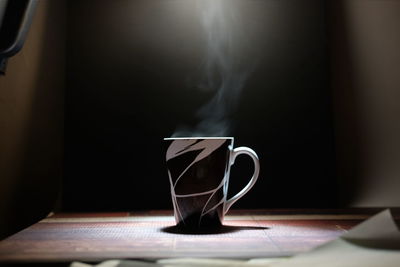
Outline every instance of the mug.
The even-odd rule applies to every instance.
[[[187,229],[216,228],[222,226],[223,218],[231,206],[251,189],[257,180],[260,168],[258,156],[253,150],[247,147],[241,147],[233,148],[234,137],[185,137],[183,138],[165,138],[166,146],[166,162],[170,183],[171,195],[173,204],[175,220],[178,228]],[[236,157],[241,154],[245,154],[251,157],[254,163],[254,173],[247,185],[241,191],[231,198],[227,199],[230,171],[230,167],[234,164]]]

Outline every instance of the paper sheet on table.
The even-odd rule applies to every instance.
[[[236,267],[245,266],[286,267],[309,267],[313,266],[334,267],[356,267],[360,266],[367,267],[400,267],[400,232],[396,224],[393,219],[389,210],[385,210],[358,225],[339,238],[316,248],[308,252],[297,255],[291,258],[275,259],[254,259],[246,261],[234,260],[212,259],[187,259],[183,258],[175,259],[163,259],[153,263],[134,261],[112,261],[104,262],[95,266],[102,267],[131,267],[158,266],[171,267],[194,266],[203,266],[213,267],[232,266]],[[78,263],[73,263],[70,267],[85,267],[89,265]]]
[[[275,267],[299,267],[308,266],[341,267],[350,266],[355,267],[360,266],[367,267],[369,266],[400,267],[400,233],[391,215],[389,210],[385,210],[360,224],[339,238],[333,241],[323,245],[307,253],[297,255],[287,260],[284,260],[276,264],[269,265]]]

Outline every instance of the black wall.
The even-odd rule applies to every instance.
[[[169,192],[168,178],[164,163],[163,138],[171,135],[179,124],[194,123],[194,112],[214,94],[195,90],[190,78],[196,76],[203,59],[204,40],[193,6],[195,1],[183,0],[133,0],[95,1],[68,1],[67,32],[67,78],[65,128],[65,158],[63,196],[63,209],[68,210],[126,210],[172,208]],[[233,207],[240,208],[331,207],[336,205],[336,187],[333,127],[328,75],[328,63],[324,0],[244,0],[235,2],[240,6],[243,16],[243,27],[253,44],[252,55],[257,65],[245,85],[238,106],[233,113],[234,128],[231,133],[237,146],[250,146],[260,155],[261,174],[255,187]],[[244,157],[239,159],[233,168],[231,176],[231,192],[237,192],[246,182],[251,173],[251,161]]]

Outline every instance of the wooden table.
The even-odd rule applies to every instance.
[[[342,211],[333,210],[317,211],[310,210],[302,211],[257,210],[249,211],[231,211],[225,219],[225,227],[219,233],[187,234],[176,233],[173,228],[174,222],[171,211],[158,211],[123,213],[54,214],[0,242],[0,263],[43,262],[70,262],[75,260],[95,262],[110,259],[122,258],[137,259],[151,259],[175,257],[203,257],[236,258],[248,259],[248,258],[288,256],[311,249],[317,246],[334,239],[355,225],[378,211],[374,209]]]

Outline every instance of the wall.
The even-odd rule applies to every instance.
[[[92,1],[83,0],[68,2],[67,74],[64,187],[63,206],[66,210],[124,210],[172,208],[169,192],[168,177],[164,161],[163,137],[170,137],[179,125],[195,123],[197,110],[213,96],[214,90],[197,90],[196,79],[204,61],[205,38],[199,20],[195,0],[136,0],[102,0]],[[239,8],[241,16],[236,26],[244,31],[248,42],[252,51],[246,59],[254,62],[256,66],[246,83],[235,111],[231,115],[235,126],[229,134],[235,137],[235,145],[252,147],[259,155],[261,162],[261,174],[256,186],[233,207],[246,208],[331,207],[336,205],[336,184],[331,94],[328,82],[324,0],[281,1],[269,0],[241,1],[225,1]],[[251,174],[251,161],[241,156],[236,162],[231,173],[231,194],[244,186]]]
[[[46,216],[54,207],[55,202],[58,196],[61,182],[61,168],[63,145],[63,132],[64,56],[65,38],[64,5],[63,1],[40,0],[26,42],[21,52],[9,60],[5,76],[0,76],[0,206],[0,239]]]
[[[400,52],[400,1],[394,0],[350,0],[348,1],[331,1],[332,59],[332,78],[335,95],[336,131],[338,150],[338,177],[340,177],[340,192],[342,205],[359,206],[400,206],[400,200]]]

